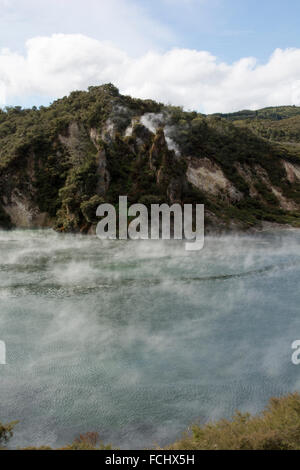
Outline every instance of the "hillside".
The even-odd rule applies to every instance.
[[[96,223],[95,212],[98,205],[104,201],[117,205],[119,195],[128,195],[129,203],[141,202],[147,205],[158,202],[205,203],[207,225],[216,228],[246,229],[260,226],[263,221],[300,226],[300,107],[269,108],[257,112],[247,111],[225,115],[206,116],[148,100],[141,100],[121,95],[112,84],[102,86],[89,88],[88,92],[74,92],[68,97],[55,101],[51,106],[31,109],[9,108],[0,112],[0,224],[1,228],[18,227],[53,227],[58,231],[93,232]]]
[[[300,145],[300,107],[292,106],[284,106],[280,107],[272,107],[266,108],[256,111],[244,111],[228,114],[221,114],[215,115],[234,123],[237,127],[246,127],[250,129],[259,136],[271,142],[278,143],[290,153],[294,154],[296,158],[298,156]]]

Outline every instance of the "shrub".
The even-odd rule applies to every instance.
[[[15,426],[17,423],[17,421],[6,424],[2,424],[0,421],[0,448],[3,448],[13,436],[13,430]]]
[[[191,431],[186,433],[179,441],[170,446],[170,449],[205,450],[300,450],[300,394],[296,393],[279,399],[272,398],[268,406],[260,415],[254,416],[237,412],[231,420],[223,420],[202,426],[196,425],[192,426]]]
[[[98,433],[94,432],[88,432],[88,433],[80,435],[73,443],[61,449],[62,450],[111,450],[111,446],[109,445],[105,446],[101,441]]]

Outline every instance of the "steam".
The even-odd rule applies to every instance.
[[[102,133],[102,137],[105,141],[108,135],[112,140],[115,136],[116,132],[123,128],[126,124],[132,113],[130,111],[128,107],[117,104],[114,104],[110,116],[107,120]]]
[[[141,124],[149,130],[150,132],[155,133],[159,127],[162,127],[165,120],[163,114],[147,113],[141,117]]]
[[[133,124],[130,124],[132,125],[128,126],[125,132],[125,137],[131,137],[133,132]]]
[[[195,255],[186,252],[181,241],[159,242],[101,241],[92,237],[59,235],[51,231],[0,232],[0,339],[6,341],[8,365],[1,369],[0,396],[0,421],[20,420],[13,442],[13,446],[46,445],[58,446],[71,441],[79,432],[98,431],[105,442],[111,442],[119,448],[146,448],[157,442],[161,445],[170,444],[191,422],[228,417],[237,409],[259,412],[270,398],[299,388],[298,370],[291,363],[290,344],[300,336],[299,314],[300,236],[296,230],[274,235],[207,237],[205,249]]]
[[[165,114],[161,113],[145,113],[140,119],[140,123],[150,131],[151,133],[156,134],[157,130],[161,127],[163,127],[166,141],[169,150],[174,151],[176,156],[179,157],[181,154],[180,150],[178,146],[172,137],[174,132],[176,132],[175,126],[169,126],[167,123],[167,118]],[[132,136],[133,130],[135,125],[138,121],[138,118],[133,118],[131,124],[127,128],[125,132],[125,136],[128,137]]]
[[[181,154],[180,150],[178,146],[171,136],[173,135],[174,130],[175,130],[173,126],[170,126],[166,124],[167,119],[165,115],[161,113],[160,114],[150,113],[145,113],[141,118],[141,124],[149,130],[150,132],[155,133],[157,132],[158,128],[163,127],[166,141],[169,150],[174,151],[176,156],[179,157]]]
[[[107,139],[107,137],[112,138],[114,138],[115,132],[116,132],[115,125],[112,119],[110,117],[106,122],[104,126],[104,128],[102,132],[102,138],[105,142]]]

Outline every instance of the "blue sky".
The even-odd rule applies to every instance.
[[[149,14],[169,27],[176,35],[175,44],[176,46],[206,50],[224,60],[231,62],[246,56],[254,56],[264,62],[276,48],[300,47],[300,33],[299,29],[300,9],[300,0],[189,0],[168,1],[154,0],[140,0]]]
[[[189,92],[196,94],[195,108],[210,112],[219,106],[219,110],[233,110],[240,106],[251,107],[283,103],[298,103],[300,73],[295,64],[299,57],[294,52],[300,50],[300,34],[299,30],[300,4],[297,0],[169,0],[0,0],[0,105],[19,103],[23,105],[45,104],[76,87],[82,88],[108,80],[116,82],[122,91],[130,92],[142,97],[148,97],[192,107],[193,103],[189,98]],[[257,86],[257,92],[247,98],[247,87],[242,88],[242,83],[249,74],[252,78],[246,86]],[[148,74],[153,64],[164,72],[152,78]],[[59,53],[60,43],[69,59],[65,62]],[[90,46],[94,51],[89,57],[88,40],[97,40]],[[224,99],[220,95],[220,85],[225,93],[233,96]],[[169,55],[174,49],[186,51],[183,58],[183,53]],[[40,48],[39,36],[49,39]],[[277,49],[283,50],[284,54],[272,58]],[[107,58],[111,52],[114,47],[112,64]],[[228,83],[230,78],[234,86],[231,91]],[[288,67],[289,75],[279,69]],[[148,54],[157,54],[156,58],[149,59]],[[204,50],[209,54],[205,58],[201,55]],[[88,64],[90,75],[83,69]],[[17,80],[17,76],[23,76],[23,82]],[[53,59],[47,64],[46,55]],[[273,73],[274,86],[269,79]],[[249,61],[249,57],[255,58],[255,63]],[[71,37],[74,42],[74,48],[70,45]],[[78,35],[82,36],[82,42],[78,41]],[[183,67],[191,74],[183,73]],[[280,86],[286,91],[280,94]],[[122,81],[119,74],[126,75]],[[163,80],[170,83],[162,85]]]
[[[254,56],[261,60],[266,60],[275,48],[300,47],[299,19],[300,15],[300,0],[136,0],[131,1],[123,0],[123,4],[139,11],[141,17],[151,20],[148,31],[144,31],[146,39],[141,48],[132,43],[134,50],[144,51],[151,47],[164,50],[172,46],[207,50],[225,61],[234,61],[246,56]],[[115,30],[113,26],[110,33],[108,29],[103,30],[97,26],[99,19],[97,15],[101,9],[83,13],[89,2],[81,1],[82,5],[65,15],[67,10],[64,6],[69,4],[67,0],[59,0],[61,7],[51,6],[51,1],[41,0],[35,2],[30,0],[3,0],[0,4],[0,46],[21,50],[24,46],[25,40],[37,35],[57,33],[81,33],[97,39],[115,41],[120,46],[119,34],[115,39]],[[114,16],[118,26],[122,24],[123,9],[116,8],[110,16]],[[126,30],[125,23],[128,18],[124,17],[124,33]],[[98,0],[99,5],[104,2]],[[69,0],[70,9],[72,0]],[[139,27],[135,25],[136,32]],[[157,25],[158,30],[152,25]]]

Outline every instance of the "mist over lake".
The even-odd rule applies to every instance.
[[[296,230],[258,235],[206,237],[204,251],[189,253],[184,250],[184,242],[165,242],[101,241],[94,237],[61,235],[50,230],[18,231],[0,232],[0,340],[6,341],[8,365],[0,367],[0,416],[2,422],[19,420],[11,446],[47,445],[56,446],[70,442],[80,433],[97,430],[104,442],[122,448],[140,448],[171,443],[190,424],[231,416],[235,410],[260,412],[271,396],[278,396],[300,389],[300,369],[291,363],[291,343],[300,337],[300,232]]]

